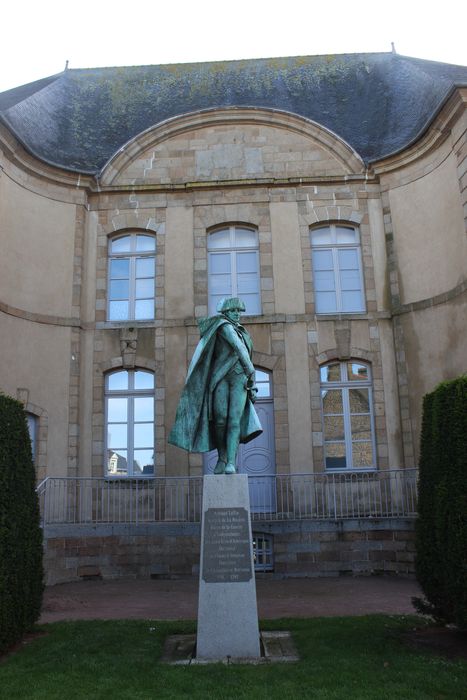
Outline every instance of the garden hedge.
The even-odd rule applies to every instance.
[[[416,534],[416,576],[425,596],[425,600],[415,599],[415,605],[419,611],[431,614],[439,622],[456,624],[463,629],[467,629],[467,375],[441,384],[424,398],[419,469],[419,487],[418,516]]]
[[[43,588],[42,547],[42,532],[40,526],[38,501],[35,486],[35,471],[32,459],[30,439],[24,409],[18,401],[0,394],[0,653],[18,641],[39,617]]]

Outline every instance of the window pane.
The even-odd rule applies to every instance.
[[[262,382],[268,382],[269,384],[269,377],[268,373],[258,369],[255,369],[255,380],[257,383]]]
[[[136,371],[134,375],[134,388],[137,390],[146,389],[150,389],[154,388],[154,376],[152,373],[143,371]]]
[[[129,305],[127,301],[111,301],[109,305],[109,320],[127,320],[129,317]]]
[[[108,410],[107,413],[107,418],[109,422],[127,422],[127,398],[108,398],[107,403]]]
[[[237,273],[257,273],[257,256],[256,252],[241,252],[236,254]]]
[[[364,312],[365,309],[362,292],[361,291],[355,292],[346,291],[342,293],[342,312]]]
[[[258,241],[257,232],[249,229],[236,228],[234,233],[235,247],[239,248],[242,247],[258,247]]]
[[[347,363],[347,374],[350,381],[356,380],[360,381],[365,380],[369,380],[368,366],[357,363]]]
[[[346,244],[353,243],[357,242],[357,233],[355,229],[347,227],[336,226],[336,235],[338,244]]]
[[[338,250],[338,254],[339,266],[340,270],[348,270],[359,269],[359,257],[356,249],[342,249]]]
[[[112,253],[124,253],[130,251],[130,236],[126,236],[111,240],[110,251]]]
[[[353,270],[340,270],[340,279],[341,289],[343,293],[349,291],[360,290],[361,287],[359,269]]]
[[[219,248],[230,248],[230,233],[229,229],[224,229],[208,235],[207,242],[207,246],[208,250]]]
[[[140,252],[147,251],[151,251],[155,250],[156,245],[156,241],[153,236],[141,235],[137,235],[136,240],[136,251]]]
[[[154,299],[149,300],[137,300],[135,303],[135,320],[140,320],[153,319],[155,314],[154,311]]]
[[[270,388],[269,384],[263,383],[257,383],[256,385],[258,390],[257,395],[258,398],[265,398],[270,397]]]
[[[224,253],[220,254],[210,254],[210,273],[214,274],[225,273],[230,273],[231,269],[231,255],[228,253]]]
[[[317,291],[315,294],[316,312],[321,314],[328,313],[333,313],[337,311],[337,307],[336,296],[335,292],[327,292]]]
[[[120,259],[112,259],[110,263],[111,267],[110,275],[112,279],[129,279],[129,265],[130,261],[126,258],[122,258]]]
[[[314,278],[315,290],[318,292],[326,292],[330,291],[334,292],[335,288],[335,280],[334,271],[330,270],[322,271],[316,270],[314,273]]]
[[[315,229],[311,231],[311,235],[312,245],[316,245],[329,244],[331,241],[331,233],[329,227],[324,227],[326,228],[321,228]]]
[[[258,293],[258,278],[256,274],[241,274],[237,276],[237,293],[240,298],[244,294]]]
[[[361,389],[349,389],[350,410],[352,414],[355,413],[370,413],[369,394],[369,390],[363,388]]]
[[[36,444],[36,440],[37,416],[28,412],[26,415],[29,434],[31,445],[31,449],[33,461],[35,460]]]
[[[232,291],[231,276],[230,274],[228,275],[210,275],[210,288],[211,294],[215,295],[226,296],[231,296]]]
[[[325,443],[325,451],[326,455],[325,460],[327,469],[347,468],[345,445],[345,443]]]
[[[351,422],[352,440],[371,440],[371,421],[369,415],[351,415]]]
[[[341,377],[340,367],[340,363],[332,363],[320,368],[321,382],[340,381]]]
[[[313,251],[313,268],[316,272],[316,270],[333,270],[333,262],[332,251],[328,249],[324,249],[320,250]]]
[[[322,393],[323,413],[326,415],[329,414],[343,414],[343,409],[342,390],[323,390]]]
[[[134,418],[136,422],[145,421],[154,421],[154,401],[153,397],[134,397]]]
[[[352,442],[352,451],[353,467],[370,467],[374,466],[373,455],[373,451],[371,442]]]
[[[154,473],[154,449],[148,450],[135,450],[134,455],[133,472],[135,475],[152,476]]]
[[[111,280],[110,285],[110,299],[116,300],[121,299],[129,299],[129,280]]]
[[[259,294],[242,294],[241,298],[245,304],[245,315],[257,315],[261,313],[260,305],[260,301]]]
[[[136,258],[136,278],[149,277],[155,277],[155,259],[152,257],[145,258]]]
[[[121,450],[115,451],[110,448],[107,452],[108,456],[107,465],[107,470],[108,474],[121,475],[127,474],[127,450]]]
[[[324,424],[325,440],[344,440],[345,437],[344,432],[344,421],[343,416],[324,416]]]
[[[144,423],[140,424],[135,424],[134,429],[134,448],[144,448],[153,447],[154,441],[154,427],[153,423]]]
[[[119,371],[108,375],[108,387],[109,391],[124,390],[128,389],[128,371]]]
[[[125,450],[127,447],[127,423],[119,424],[109,423],[108,426],[107,444],[110,449],[124,448]]]
[[[140,279],[136,280],[136,299],[149,298],[154,298],[154,281],[153,277],[148,279]]]

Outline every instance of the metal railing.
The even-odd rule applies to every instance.
[[[332,520],[358,518],[415,517],[417,501],[417,470],[411,469],[374,472],[278,475],[270,477],[249,477],[250,499],[253,520],[274,521],[301,520]],[[200,522],[202,499],[202,477],[159,477],[148,479],[129,479],[57,477],[47,477],[37,488],[43,525],[60,524],[139,524],[157,522]]]

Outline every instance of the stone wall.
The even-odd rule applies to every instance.
[[[157,577],[170,579],[197,576],[199,571],[200,525],[192,523],[153,523],[148,525],[48,526],[44,533],[44,561],[48,585],[95,577],[113,579],[122,577],[143,578]],[[414,521],[410,519],[391,519],[387,520],[296,521],[283,523],[253,522],[253,532],[273,536],[274,570],[264,576],[289,577],[305,577],[383,574],[414,574]]]

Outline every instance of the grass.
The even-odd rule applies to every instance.
[[[255,666],[216,665],[178,667],[162,665],[158,662],[165,637],[170,634],[195,632],[195,623],[140,621],[85,621],[56,623],[39,627],[48,634],[36,638],[0,664],[0,699],[5,700],[52,700],[56,699],[117,700],[143,700],[171,698],[234,699],[250,698],[257,700],[308,698],[358,700],[438,700],[467,698],[467,661],[449,661],[430,653],[411,650],[403,643],[402,634],[414,626],[423,624],[420,618],[376,615],[363,617],[308,619],[288,619],[262,622],[261,629],[287,629],[292,631],[301,659],[298,663]]]

